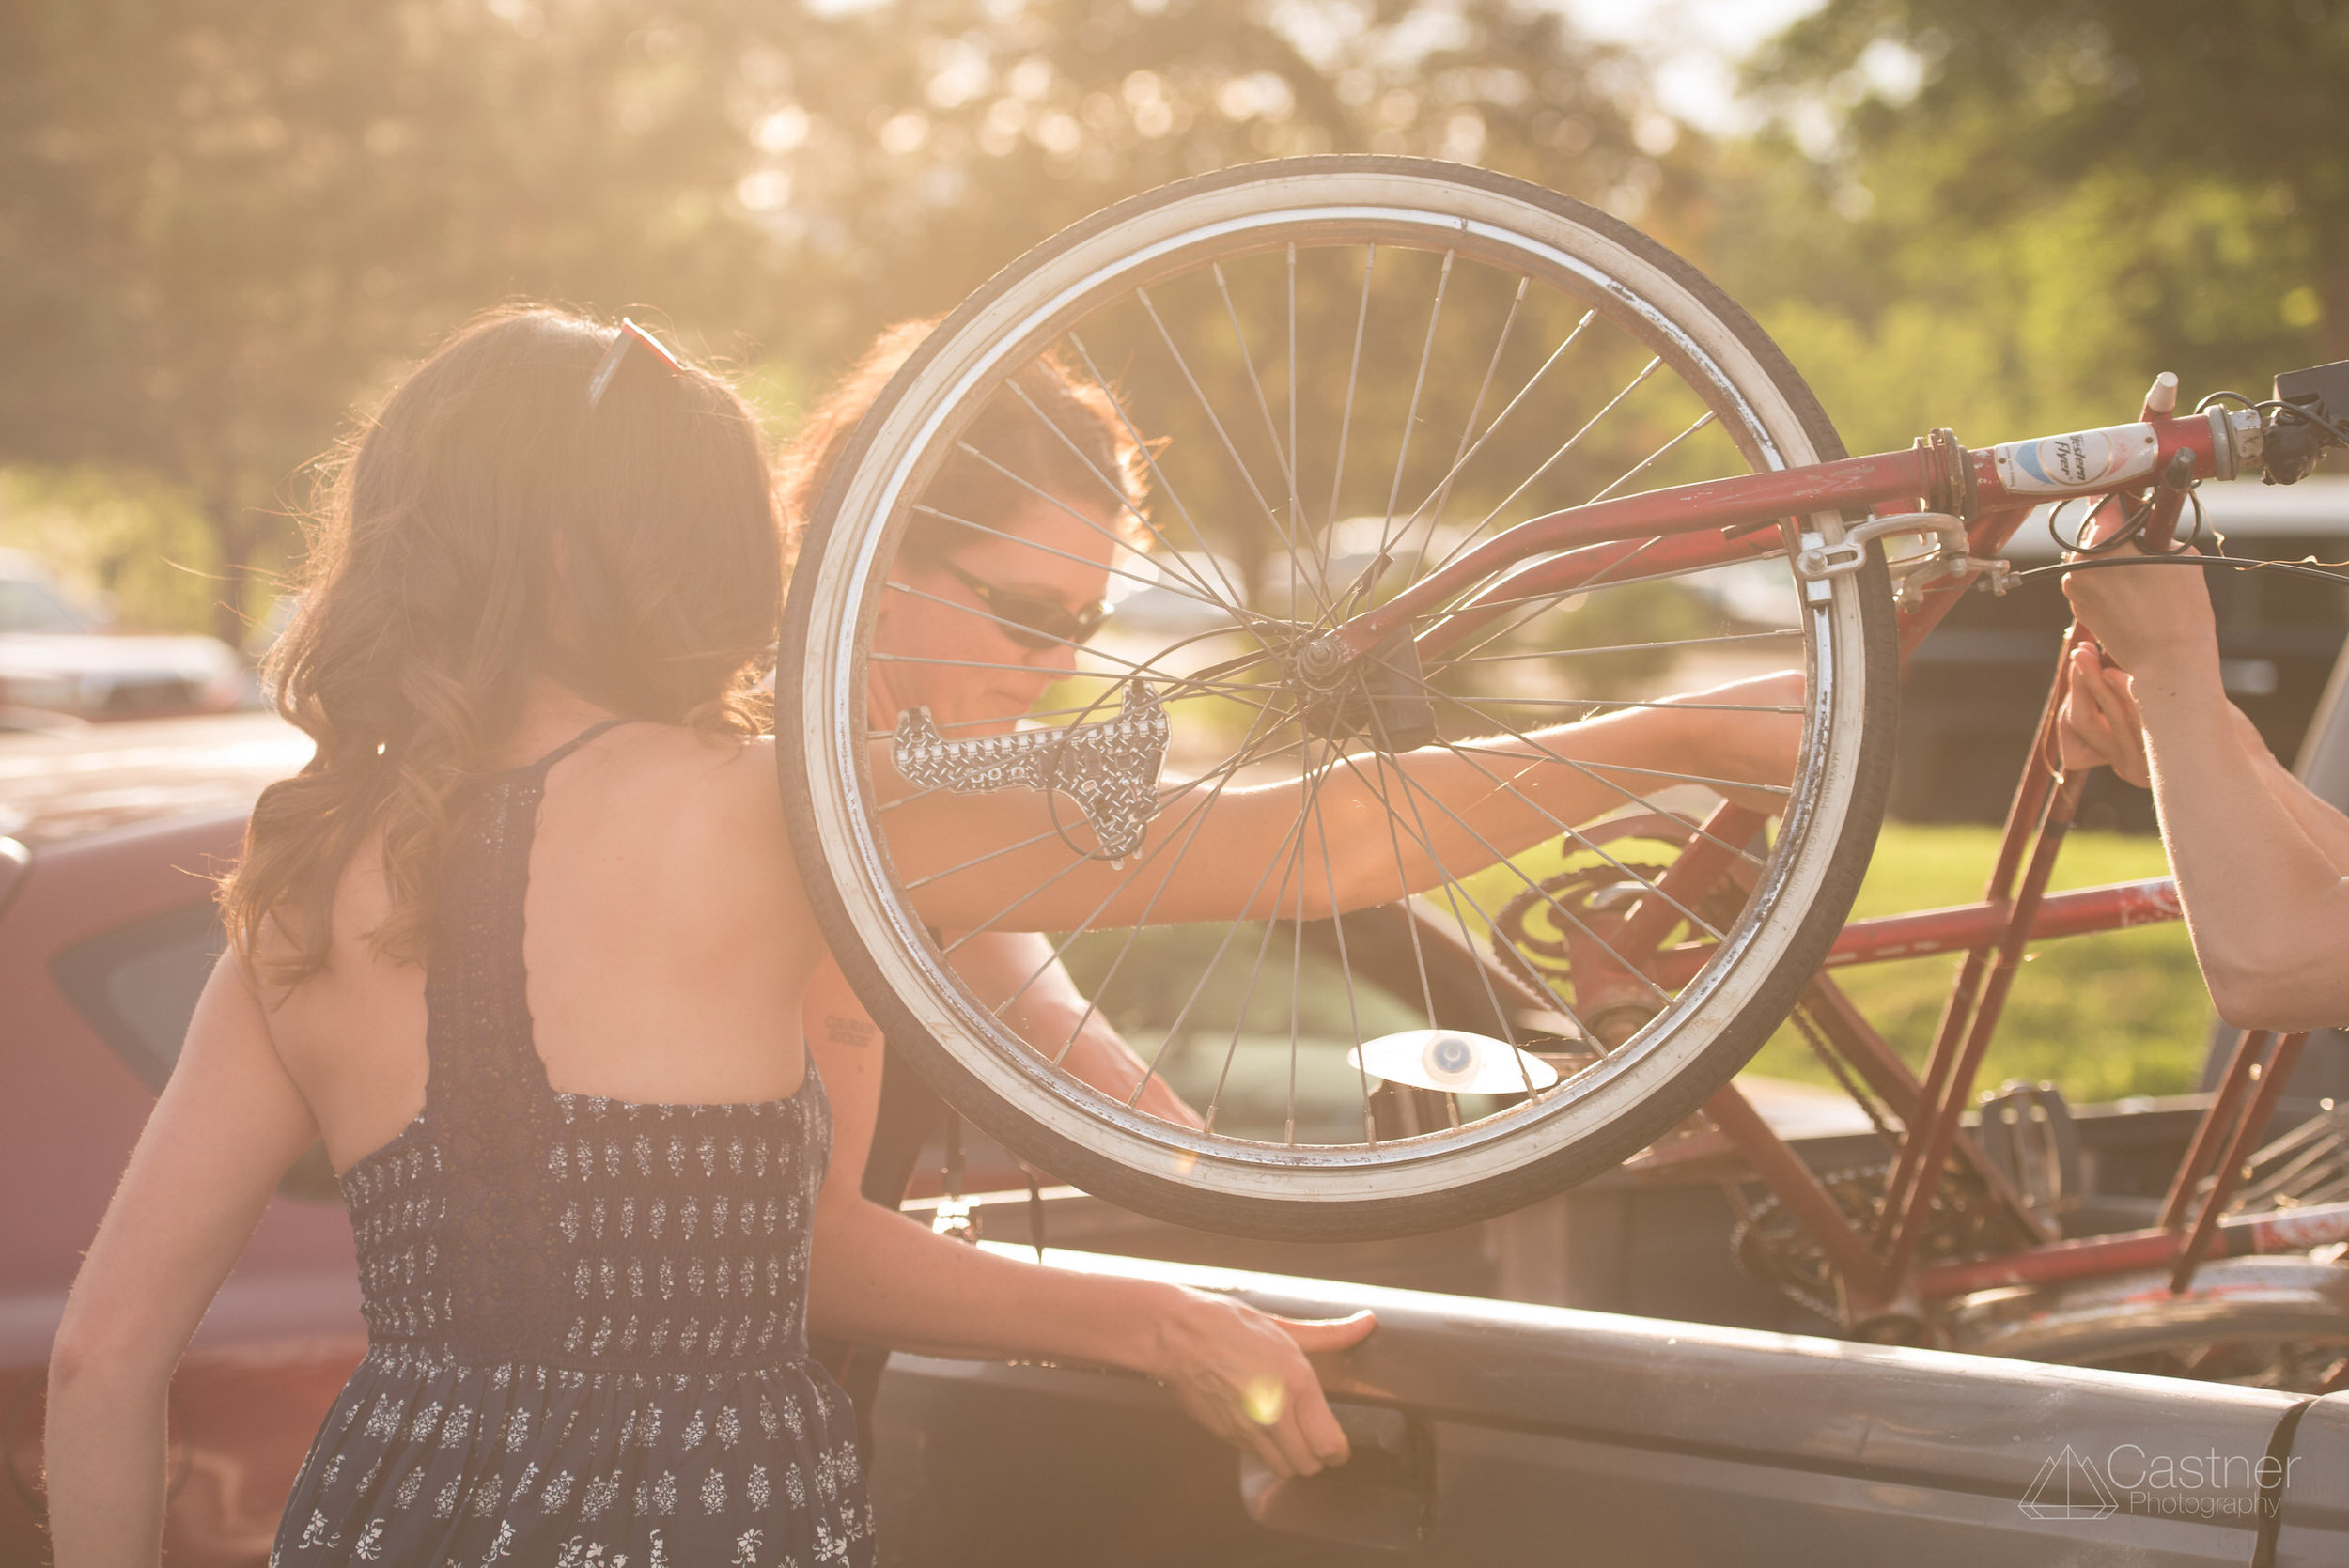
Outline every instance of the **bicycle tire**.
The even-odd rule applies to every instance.
[[[858,995],[920,1069],[972,1121],[1044,1170],[1114,1202],[1181,1224],[1269,1237],[1384,1236],[1449,1226],[1525,1203],[1611,1167],[1688,1114],[1756,1050],[1784,1017],[1843,923],[1872,849],[1889,779],[1897,665],[1890,587],[1877,549],[1798,622],[1806,666],[1802,757],[1775,844],[1756,854],[1755,890],[1736,927],[1715,933],[1722,955],[1658,1006],[1654,1024],[1557,1090],[1467,1116],[1454,1095],[1455,1127],[1408,1138],[1314,1143],[1297,1138],[1299,1045],[1293,970],[1287,1133],[1192,1133],[1139,1114],[1058,1072],[972,995],[893,862],[865,713],[873,627],[911,508],[982,401],[1014,371],[1140,297],[1246,484],[1256,480],[1148,295],[1213,277],[1289,487],[1288,626],[1317,565],[1330,591],[1349,425],[1339,424],[1325,539],[1311,552],[1297,400],[1312,368],[1282,361],[1291,439],[1284,448],[1224,272],[1288,264],[1290,343],[1297,342],[1299,257],[1343,268],[1348,247],[1366,248],[1345,411],[1352,419],[1377,261],[1462,277],[1459,310],[1535,283],[1585,313],[1545,369],[1595,319],[1652,361],[1582,431],[1649,383],[1703,414],[1615,483],[1679,453],[1691,431],[1715,431],[1731,471],[1832,459],[1844,452],[1816,398],[1756,323],[1685,261],[1611,217],[1555,193],[1488,171],[1392,157],[1280,160],[1200,177],[1118,204],[1053,237],[995,276],[940,326],[902,367],[858,429],[811,519],[788,597],[782,644],[801,657],[778,683],[780,773],[795,852],[827,940]],[[1482,455],[1508,410],[1482,430],[1471,409],[1450,474]],[[1252,576],[1226,608],[1268,645]],[[1401,421],[1382,546],[1412,449],[1409,416]],[[1424,383],[1449,283],[1439,280],[1418,370]],[[1132,394],[1092,368],[1112,399],[1174,394],[1174,377]],[[1464,939],[1476,934],[1449,869],[1445,892]],[[1513,491],[1565,480],[1568,467],[1544,465]],[[1500,366],[1518,311],[1511,305],[1491,352]],[[1222,1067],[1238,1058],[1252,977]],[[1476,703],[1439,694],[1431,681],[1428,700],[1478,715]],[[1525,616],[1574,614],[1558,595]],[[1843,520],[1825,514],[1805,523],[1833,536]],[[1525,658],[1568,659],[1546,643]],[[1174,457],[1211,451],[1204,436]]]
[[[1953,1347],[1966,1352],[2059,1364],[2234,1383],[2312,1394],[2349,1359],[2349,1269],[2302,1256],[2217,1259],[2201,1268],[2186,1293],[2169,1291],[2169,1269],[2145,1270],[2030,1293],[1999,1292],[1959,1306],[1952,1313]]]

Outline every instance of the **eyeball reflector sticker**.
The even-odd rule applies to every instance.
[[[1348,1064],[1383,1080],[1439,1092],[1491,1094],[1519,1093],[1546,1089],[1558,1081],[1558,1072],[1543,1060],[1498,1039],[1459,1031],[1431,1029],[1401,1032],[1368,1041],[1348,1052]]]

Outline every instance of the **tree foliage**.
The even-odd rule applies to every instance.
[[[1477,161],[1602,203],[1694,256],[1765,318],[1858,446],[1896,445],[1938,423],[1978,441],[2114,418],[2155,369],[2256,392],[2275,369],[2349,353],[2349,153],[2329,132],[2349,63],[2349,6],[2297,0],[2225,8],[2162,0],[1832,0],[1773,44],[1753,81],[1784,113],[1748,144],[1706,144],[1657,112],[1636,60],[1578,38],[1557,11],[1524,0],[891,0],[856,8],[783,0],[18,0],[0,20],[0,463],[125,475],[129,496],[180,495],[205,520],[209,548],[179,553],[222,573],[220,627],[236,630],[247,570],[288,551],[306,462],[396,370],[473,311],[516,294],[653,312],[695,347],[730,354],[778,406],[801,398],[883,321],[941,311],[1021,250],[1090,210],[1177,176],[1283,152],[1397,150]]]
[[[97,465],[183,489],[206,518],[222,574],[221,630],[239,629],[246,571],[288,548],[305,461],[331,441],[349,409],[468,314],[512,295],[549,297],[604,311],[650,305],[696,347],[726,350],[788,396],[886,320],[942,310],[1018,252],[1085,211],[1174,176],[1283,151],[1394,149],[1483,161],[1669,224],[1694,194],[1627,59],[1579,42],[1556,14],[1509,0],[1319,0],[1303,6],[1251,0],[905,0],[818,14],[788,0],[22,0],[0,16],[0,464]]]
[[[2153,372],[2174,368],[2196,392],[2232,384],[2258,396],[2275,371],[2349,354],[2349,151],[2331,132],[2349,65],[2349,8],[2333,0],[2215,7],[2168,0],[1834,0],[1776,39],[1755,70],[1755,85],[1783,111],[1774,130],[1739,154],[1715,255],[1733,291],[1756,305],[1859,445],[1898,444],[1932,424],[1952,424],[1972,442],[2125,417]]]

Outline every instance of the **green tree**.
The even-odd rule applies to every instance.
[[[1774,40],[1754,79],[1782,111],[1773,130],[1732,156],[1712,250],[1734,291],[1756,305],[1859,445],[1899,444],[1932,424],[1953,424],[1973,442],[2124,416],[2154,370],[2174,368],[2195,392],[2231,384],[2257,396],[2274,371],[2349,353],[2349,153],[2328,131],[2349,67],[2349,9],[2323,0],[2215,8],[2161,0],[1835,0]]]
[[[0,15],[0,460],[103,466],[159,476],[194,495],[217,542],[223,635],[240,634],[247,571],[285,544],[303,464],[331,439],[353,400],[465,314],[518,290],[615,303],[657,296],[690,319],[720,319],[757,271],[756,231],[722,214],[723,195],[751,159],[708,56],[741,58],[743,26],[723,30],[730,8],[708,4],[691,34],[660,12],[610,7],[386,6],[334,0],[158,6],[132,0],[14,5]]]
[[[1624,54],[1581,44],[1557,15],[1513,0],[1343,0],[1311,8],[1254,0],[909,0],[818,15],[786,0],[22,0],[0,14],[0,464],[97,465],[192,495],[214,541],[223,634],[241,632],[248,575],[288,551],[305,461],[329,442],[350,409],[466,315],[510,295],[551,297],[609,311],[650,303],[696,347],[726,349],[787,398],[885,320],[941,310],[1029,244],[1093,208],[1174,176],[1282,151],[1405,149],[1487,162],[1666,225],[1697,205],[1685,154]]]

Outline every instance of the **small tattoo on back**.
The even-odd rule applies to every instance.
[[[878,1027],[867,1019],[854,1016],[828,1015],[824,1017],[825,1036],[829,1043],[842,1047],[862,1048],[872,1044],[879,1033]]]

